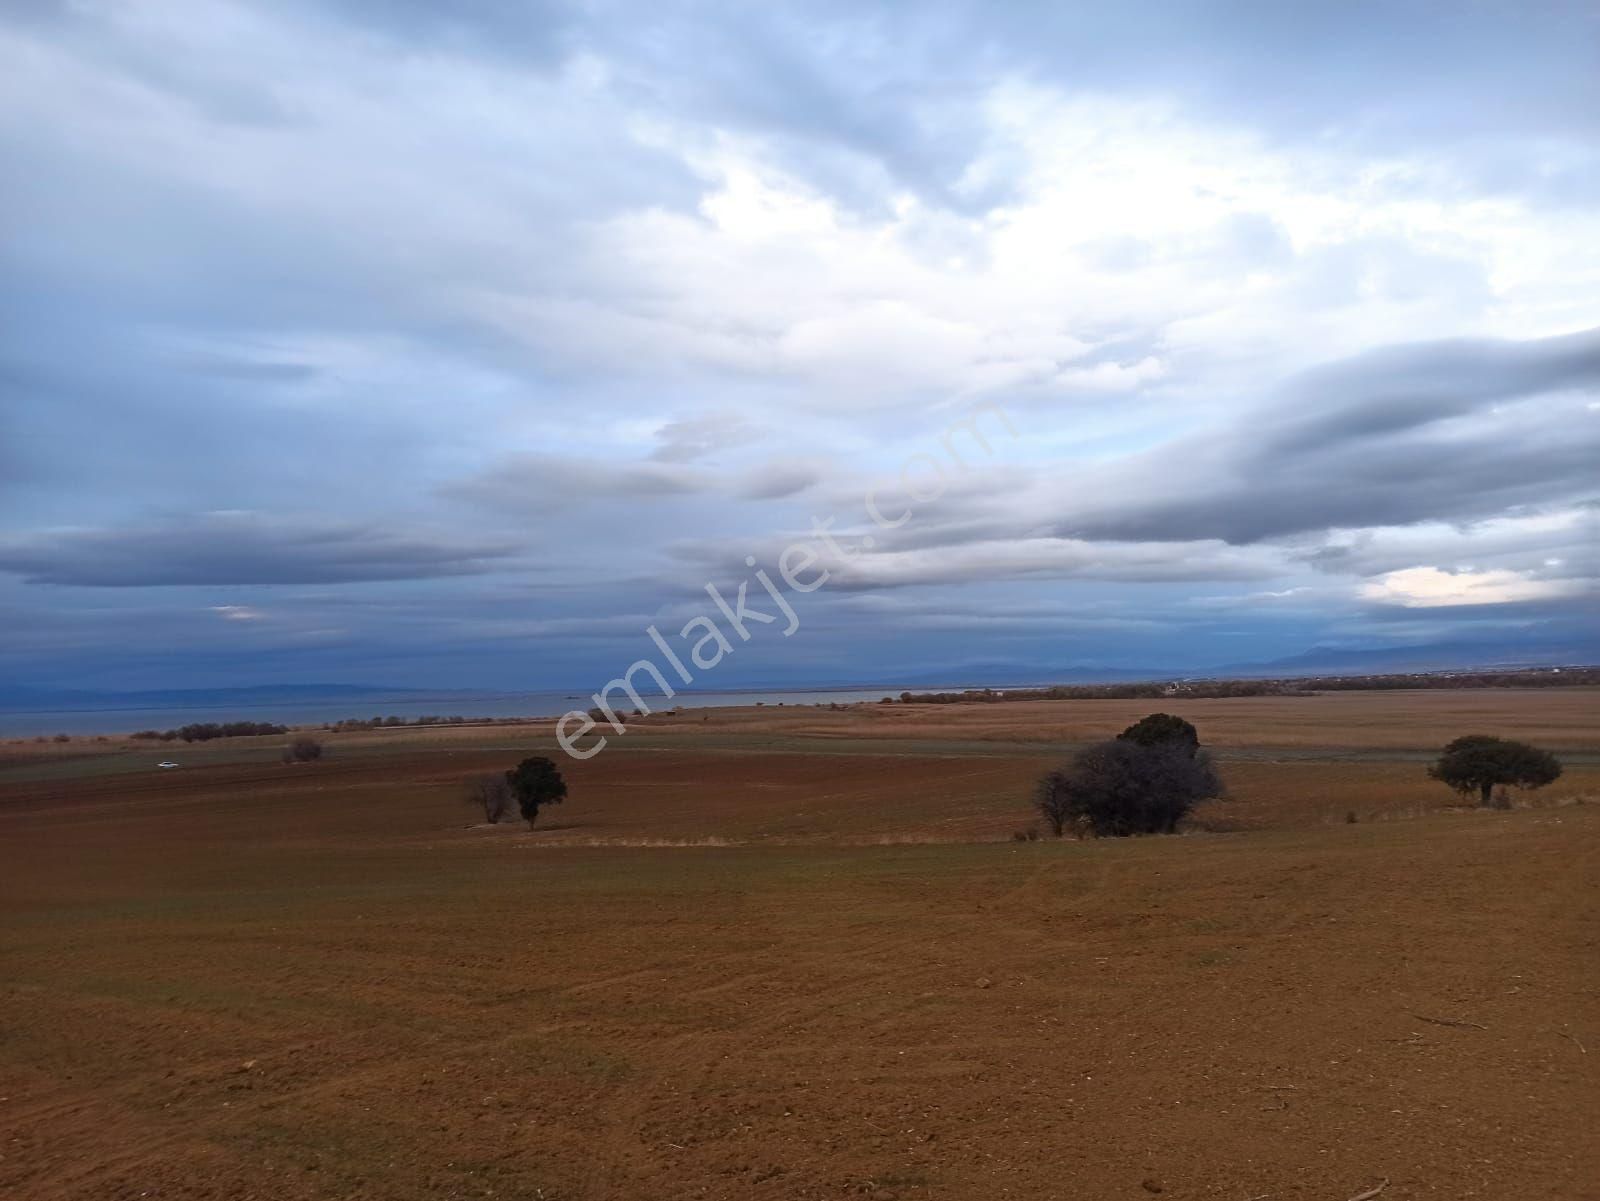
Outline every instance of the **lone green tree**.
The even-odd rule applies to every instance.
[[[555,763],[547,757],[535,756],[523,760],[513,769],[506,773],[506,781],[517,804],[522,817],[532,828],[535,823],[540,809],[547,805],[559,804],[567,797],[567,787]]]
[[[1563,770],[1559,760],[1551,753],[1524,743],[1486,735],[1469,735],[1455,739],[1444,748],[1438,761],[1429,768],[1429,775],[1464,795],[1478,794],[1481,806],[1490,807],[1494,788],[1505,785],[1534,789],[1550,784],[1560,777]]]

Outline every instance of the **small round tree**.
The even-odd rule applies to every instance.
[[[522,818],[528,822],[530,829],[534,825],[541,807],[560,803],[567,797],[567,787],[555,763],[547,757],[535,756],[523,760],[512,770],[506,773],[506,781],[517,803]]]
[[[1192,757],[1197,753],[1200,745],[1197,729],[1187,720],[1165,713],[1156,713],[1144,717],[1118,735],[1119,740],[1129,741],[1145,747],[1167,746],[1182,748]]]
[[[1494,789],[1500,785],[1534,789],[1550,784],[1560,777],[1563,767],[1553,754],[1527,744],[1486,735],[1468,735],[1454,740],[1445,747],[1438,761],[1429,768],[1429,775],[1464,795],[1478,794],[1481,806],[1491,807]]]

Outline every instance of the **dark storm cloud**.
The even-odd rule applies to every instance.
[[[1403,525],[1429,520],[1472,520],[1524,506],[1576,501],[1595,488],[1594,465],[1600,455],[1600,420],[1582,400],[1562,404],[1551,392],[1600,392],[1600,330],[1531,342],[1459,341],[1389,349],[1317,370],[1283,388],[1273,403],[1225,431],[1180,440],[1088,480],[1091,495],[1117,482],[1116,502],[1085,506],[1055,528],[1061,536],[1139,541],[1214,538],[1238,544],[1326,529]]]
[[[1392,435],[1469,412],[1484,405],[1564,389],[1600,388],[1600,328],[1537,341],[1461,340],[1384,348],[1308,372],[1284,389],[1278,430],[1269,433],[1257,451],[1262,457],[1297,454],[1353,440]]]
[[[475,574],[492,570],[518,549],[507,544],[394,532],[373,526],[272,518],[254,514],[209,514],[190,520],[135,527],[71,530],[0,543],[0,571],[20,574],[28,583],[107,587],[182,585],[293,584],[411,580]]]

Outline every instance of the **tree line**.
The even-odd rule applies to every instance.
[[[276,724],[245,721],[194,723],[166,731],[149,730],[137,731],[130,736],[134,739],[169,742],[179,740],[188,743],[199,742],[222,738],[253,736],[282,735],[288,732],[288,727]]]
[[[985,688],[919,693],[901,692],[899,702],[909,704],[997,703],[1022,701],[1100,699],[1222,699],[1240,697],[1310,695],[1317,692],[1342,691],[1594,686],[1600,683],[1600,667],[1571,667],[1503,671],[1296,677],[1268,679],[1206,679],[1050,686],[1003,689]]]
[[[470,717],[459,715],[426,715],[410,719],[394,715],[352,718],[324,724],[322,728],[334,732],[357,731],[385,728],[460,725],[518,724],[529,719],[518,717]]]
[[[1062,685],[1039,688],[994,689],[985,688],[923,693],[901,692],[899,703],[918,704],[997,703],[1022,701],[1100,699],[1159,699],[1178,696],[1188,699],[1211,699],[1231,697],[1290,695],[1299,690],[1286,690],[1280,682],[1235,680],[1224,681],[1168,683],[1154,682],[1111,684]]]

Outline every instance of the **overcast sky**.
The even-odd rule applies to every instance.
[[[706,583],[729,592],[823,521],[849,557],[824,553],[792,600],[801,627],[759,626],[701,685],[884,679],[984,663],[1202,668],[1306,651],[1447,643],[1593,658],[1600,414],[1600,6],[1570,3],[758,4],[477,2],[21,3],[0,13],[0,678],[38,686],[135,688],[317,681],[531,689],[597,686],[712,606]],[[992,449],[950,430],[974,413]]]

